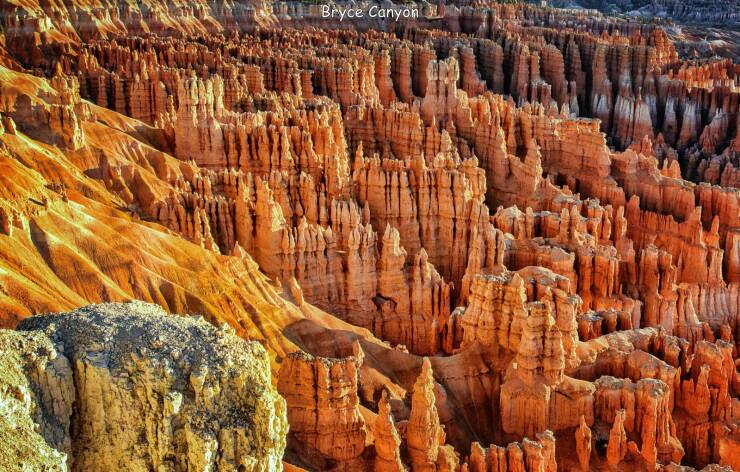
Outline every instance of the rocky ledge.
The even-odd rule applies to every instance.
[[[271,384],[268,354],[259,343],[241,340],[226,327],[216,328],[200,317],[170,316],[157,306],[140,302],[93,305],[66,313],[37,316],[23,320],[16,331],[0,330],[0,441],[8,447],[0,448],[0,470],[65,470],[80,471],[129,470],[173,471],[200,470],[281,471],[287,426],[285,403]]]

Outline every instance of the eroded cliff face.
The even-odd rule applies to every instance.
[[[32,470],[69,471],[68,456],[71,446],[69,435],[70,416],[75,395],[71,368],[68,359],[59,353],[49,338],[41,333],[21,333],[8,330],[0,330],[0,407],[2,411],[0,422],[0,437],[4,445],[0,454],[0,469],[11,471]]]
[[[235,470],[268,471],[280,470],[287,429],[285,402],[271,385],[268,355],[259,343],[243,341],[226,326],[217,329],[200,318],[169,316],[159,306],[139,303],[92,305],[69,313],[44,315],[23,320],[16,331],[1,331],[3,379],[2,402],[7,408],[2,433],[6,441],[2,457],[3,470],[25,470],[36,466],[40,470],[110,470],[123,467],[135,470]]]
[[[286,400],[288,408],[288,420],[291,425],[290,436],[292,452],[299,461],[309,464],[319,464],[321,469],[352,470],[361,470],[364,464],[361,458],[368,438],[368,428],[359,407],[358,381],[359,369],[362,363],[362,355],[357,346],[357,355],[338,359],[316,358],[301,352],[290,354],[280,367],[277,389]]]
[[[216,325],[226,322],[238,336],[265,344],[290,427],[287,441],[252,446],[256,432],[240,422],[228,405],[251,410],[239,359],[221,375],[203,366],[193,347],[181,348],[177,358],[192,352],[192,362],[168,361],[177,343],[143,336],[144,350],[125,362],[130,390],[123,389],[111,363],[103,369],[95,359],[119,355],[68,323],[50,324],[91,346],[83,359],[73,347],[56,348],[75,374],[71,390],[90,394],[86,415],[103,409],[126,427],[112,432],[92,419],[48,444],[80,467],[121,467],[123,462],[150,467],[276,468],[283,446],[287,463],[311,470],[443,471],[668,470],[737,467],[740,380],[737,372],[740,265],[740,194],[735,186],[740,69],[729,60],[685,61],[661,26],[522,5],[492,3],[420,5],[421,17],[394,26],[371,20],[323,20],[316,4],[203,3],[116,7],[91,5],[12,6],[5,20],[0,109],[0,321],[10,327],[31,314],[67,310],[90,303],[141,299],[177,313],[199,313]],[[132,335],[137,326],[94,328],[103,336]],[[100,436],[94,448],[79,450],[77,436]],[[122,463],[113,452],[119,444],[132,445]],[[136,412],[123,415],[113,398]],[[224,422],[194,422],[205,414]],[[266,386],[265,370],[253,381]]]

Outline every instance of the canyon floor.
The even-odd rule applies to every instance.
[[[740,471],[740,74],[734,0],[707,1],[692,9],[675,2],[617,2],[621,12],[640,8],[642,17],[485,0],[404,4],[419,13],[414,18],[323,18],[320,4],[250,0],[34,1],[4,0],[0,10],[0,471],[374,471],[379,472]],[[660,11],[691,22],[690,29],[644,18]]]

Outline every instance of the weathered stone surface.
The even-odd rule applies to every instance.
[[[20,323],[18,332],[3,332],[3,361],[17,359],[6,373],[17,377],[15,398],[5,397],[15,413],[24,410],[40,426],[33,435],[17,442],[18,454],[28,455],[21,449],[41,440],[40,453],[35,461],[49,460],[48,467],[64,470],[109,470],[117,467],[232,470],[242,467],[254,470],[280,470],[287,429],[284,401],[271,385],[267,353],[259,344],[242,341],[226,328],[216,328],[199,319],[168,315],[155,305],[136,303],[93,305],[72,312],[27,318]],[[28,457],[7,470],[25,470],[33,459]]]
[[[287,357],[281,367],[277,386],[280,393],[286,400],[287,405],[288,421],[291,426],[290,440],[296,443],[288,445],[306,461],[320,468],[328,467],[324,461],[335,461],[350,469],[363,466],[359,459],[365,447],[365,441],[368,431],[359,409],[358,382],[359,369],[362,363],[362,353],[343,359],[318,358],[299,352]]]
[[[72,463],[70,456],[72,444],[70,440],[69,430],[75,396],[74,382],[69,361],[64,355],[59,353],[49,338],[41,333],[20,333],[8,330],[0,330],[0,403],[3,413],[0,423],[0,439],[4,445],[0,454],[0,468],[7,471],[38,470],[63,471],[69,470]]]
[[[383,390],[382,397],[378,404],[378,413],[373,428],[374,441],[376,457],[374,463],[374,472],[402,472],[406,470],[401,459],[400,450],[401,440],[396,428],[395,423],[391,414],[388,395],[386,390]]]
[[[580,423],[575,432],[576,450],[581,471],[585,472],[590,470],[590,460],[592,448],[592,431],[586,423],[584,416],[581,416]]]
[[[322,18],[320,5],[247,1],[113,6],[93,0],[83,4],[27,3],[5,7],[0,65],[0,323],[11,328],[23,317],[105,301],[144,299],[173,312],[199,312],[212,322],[228,322],[240,336],[261,340],[270,352],[275,382],[287,394],[291,432],[285,463],[309,470],[490,470],[547,471],[613,467],[628,470],[733,464],[739,414],[737,373],[740,260],[738,67],[732,60],[709,57],[725,49],[721,41],[693,41],[678,27],[595,14],[497,2],[413,4],[421,15],[400,20]],[[686,10],[666,4],[666,10],[685,16]]]
[[[422,370],[414,385],[413,392],[411,411],[406,431],[408,448],[412,469],[422,471],[437,471],[437,463],[441,462],[440,457],[444,455],[444,451],[440,451],[445,442],[445,434],[439,419],[434,392],[434,379],[432,375],[432,370],[429,360],[425,358],[422,365]]]

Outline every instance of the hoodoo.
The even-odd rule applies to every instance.
[[[506,2],[494,0],[329,3],[253,0],[166,2],[26,2],[0,5],[0,411],[0,471],[101,471],[377,472],[738,471],[740,464],[740,75],[736,0],[687,0]]]

